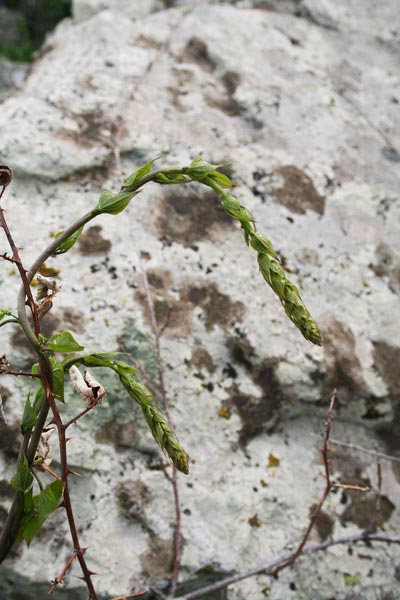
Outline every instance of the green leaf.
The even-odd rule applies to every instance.
[[[53,391],[58,400],[63,401],[64,399],[64,371],[63,366],[61,362],[56,360],[54,357],[50,357],[50,361],[52,366],[53,376]]]
[[[355,575],[354,575],[346,574],[348,575],[344,575],[344,581],[346,586],[354,587],[355,586],[359,584],[361,580],[361,576],[359,574]]]
[[[215,170],[222,165],[213,165],[207,162],[201,157],[196,157],[189,166],[187,170],[187,174],[194,180],[200,181],[209,175],[215,172]]]
[[[154,178],[154,182],[164,185],[177,184],[181,184],[190,183],[191,179],[189,179],[186,175],[182,174],[175,174],[161,173]]]
[[[33,408],[37,416],[42,406],[46,396],[42,386],[40,384],[40,386],[36,393],[35,398],[33,405]]]
[[[128,188],[140,179],[150,173],[153,163],[161,157],[158,157],[148,162],[127,178],[123,183],[122,188]]]
[[[224,174],[217,171],[212,172],[207,175],[212,179],[219,185],[223,188],[229,188],[233,187],[233,182],[225,175]]]
[[[53,376],[53,391],[58,400],[64,401],[64,372],[63,363],[59,361],[53,357],[49,357],[52,366]],[[34,374],[39,374],[40,372],[39,364],[35,362],[32,366],[31,371]],[[36,405],[36,401],[37,395],[36,396],[34,406]]]
[[[131,200],[138,192],[124,191],[120,192],[115,195],[105,189],[101,194],[97,207],[98,210],[102,213],[116,215],[123,211],[128,205]]]
[[[74,359],[67,358],[63,363],[65,369],[65,365],[72,366],[72,359],[74,364],[80,364],[89,367],[102,367],[109,368],[116,372],[118,375],[127,374],[136,374],[137,370],[131,364],[118,360],[114,360],[116,356],[120,355],[120,352],[111,352],[107,353],[95,353],[83,356],[78,356]]]
[[[65,240],[58,246],[53,254],[54,255],[59,255],[64,253],[71,249],[81,234],[83,230],[83,226],[82,226],[78,229]],[[63,232],[64,231],[59,231],[61,232],[56,233],[55,238],[58,238]]]
[[[34,536],[38,533],[46,519],[55,511],[62,496],[62,483],[60,480],[56,480],[44,489],[40,494],[33,497],[33,509],[26,515],[26,519],[23,525],[22,534],[28,545],[30,544]]]
[[[13,313],[8,310],[4,308],[0,308],[0,321],[6,316],[10,316],[16,319],[18,319],[18,317],[13,314]]]
[[[26,457],[23,462],[18,469],[15,475],[11,479],[10,483],[13,488],[18,492],[22,492],[23,493],[29,490],[31,486],[33,481],[33,477],[30,470]]]
[[[112,367],[114,371],[120,375],[121,374],[136,374],[138,371],[131,365],[123,361],[114,361]]]
[[[37,418],[36,413],[30,402],[30,394],[28,393],[27,399],[25,405],[21,425],[21,431],[23,435],[28,431],[32,429],[36,424]]]
[[[61,480],[55,480],[50,484],[38,495],[33,497],[33,501],[34,505],[38,512],[38,517],[44,521],[57,507],[59,501],[62,495],[63,488]]]
[[[70,332],[66,331],[55,334],[46,342],[46,348],[55,352],[62,352],[64,353],[81,351],[85,348],[78,344]]]

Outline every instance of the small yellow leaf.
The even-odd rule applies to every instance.
[[[228,408],[222,407],[218,410],[218,413],[217,413],[219,417],[227,419],[230,419],[231,415],[231,411]]]
[[[280,463],[280,459],[275,456],[274,456],[272,452],[271,451],[268,457],[268,462],[267,467],[270,468],[275,468],[279,467]]]
[[[46,263],[43,263],[40,268],[39,271],[40,274],[45,277],[53,277],[57,276],[60,272],[60,269],[46,265]]]

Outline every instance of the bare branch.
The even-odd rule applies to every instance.
[[[237,574],[210,585],[181,596],[176,597],[175,600],[195,600],[206,596],[217,591],[225,588],[228,586],[248,578],[263,574],[269,575],[273,576],[277,571],[281,570],[281,565],[286,564],[286,566],[293,564],[290,560],[293,554],[279,557],[270,563],[261,567]],[[361,532],[361,533],[350,536],[328,540],[318,544],[311,545],[303,549],[302,554],[304,555],[311,554],[325,550],[333,546],[346,544],[363,543],[368,544],[380,542],[390,544],[400,544],[400,536],[391,536],[372,534]]]

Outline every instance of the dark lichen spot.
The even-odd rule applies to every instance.
[[[210,56],[207,46],[203,41],[196,37],[192,37],[187,44],[181,54],[181,59],[187,62],[192,62],[200,66],[204,71],[211,72],[215,70],[216,65],[214,61]]]
[[[263,433],[272,431],[276,425],[280,417],[281,406],[284,400],[284,395],[278,380],[276,376],[274,367],[264,364],[257,369],[258,373],[254,373],[254,380],[262,388],[262,393],[260,397],[256,397],[242,393],[236,384],[232,386],[231,393],[229,399],[230,404],[236,408],[241,419],[242,425],[239,436],[239,442],[241,446],[245,446],[252,438]]]
[[[247,369],[251,371],[253,369],[254,363],[256,359],[255,355],[255,351],[248,339],[245,337],[230,337],[227,341],[227,346],[229,350],[234,361],[239,364],[243,366]]]
[[[81,235],[78,241],[79,249],[80,252],[85,255],[90,255],[103,254],[110,251],[111,247],[111,242],[103,238],[101,234],[102,226],[96,225],[91,227]]]
[[[201,188],[197,190],[183,187],[181,188],[169,189],[164,192],[164,196],[160,199],[158,215],[156,219],[155,226],[161,238],[166,244],[170,245],[174,242],[180,243],[187,247],[191,247],[195,242],[205,239],[212,239],[215,233],[221,234],[221,229],[233,228],[233,221],[222,208],[215,194]]]
[[[356,524],[360,529],[374,533],[386,523],[390,518],[396,507],[387,496],[380,496],[379,509],[377,512],[377,501],[376,494],[366,494],[354,493],[351,502],[342,514],[340,518],[342,525],[350,522]]]
[[[324,362],[326,374],[325,379],[324,393],[329,394],[332,389],[336,388],[338,392],[338,399],[343,402],[350,402],[354,395],[360,397],[364,397],[366,393],[366,388],[362,373],[361,364],[356,354],[355,347],[356,340],[351,330],[343,323],[331,317],[325,319],[320,325],[322,335],[324,342]]]
[[[146,270],[147,279],[150,286],[157,290],[167,289],[171,287],[171,273],[163,269],[154,268]]]
[[[215,284],[213,283],[208,285],[194,284],[181,291],[181,297],[182,301],[191,303],[202,308],[205,316],[205,328],[209,331],[216,325],[226,329],[238,321],[242,320],[245,310],[245,305],[239,301],[234,301],[228,296],[220,292]]]
[[[323,511],[319,511],[315,521],[315,526],[319,537],[321,541],[325,541],[328,538],[332,536],[334,528],[334,521],[328,513]],[[310,507],[309,516],[311,518],[317,508],[317,504]]]
[[[161,293],[153,298],[153,304],[155,317],[159,328],[167,332],[175,332],[181,335],[187,335],[191,329],[189,318],[190,308],[187,304],[180,301],[171,296],[167,293]],[[142,290],[137,290],[135,294],[135,298],[143,308],[145,317],[148,324],[151,325],[152,320],[146,295]]]
[[[137,426],[135,422],[131,421],[124,423],[120,423],[113,421],[113,422],[105,424],[101,430],[96,435],[96,441],[103,443],[111,443],[118,452],[126,451],[137,445],[139,441],[139,434]]]
[[[303,170],[291,165],[285,165],[275,170],[275,174],[280,175],[283,179],[283,186],[272,189],[272,194],[281,205],[285,206],[292,212],[300,214],[304,214],[306,209],[310,209],[320,214],[324,214],[325,200],[317,191],[311,178]]]
[[[230,406],[235,407],[242,421],[242,426],[239,436],[239,444],[244,447],[253,437],[266,432],[271,432],[279,421],[281,413],[281,407],[289,403],[290,399],[283,390],[276,373],[277,361],[274,359],[266,358],[260,363],[256,361],[254,350],[246,337],[230,338],[227,343],[233,361],[244,366],[256,385],[261,389],[260,398],[242,393],[237,384],[232,385],[229,401]]]
[[[145,484],[138,480],[127,480],[118,484],[115,490],[115,497],[120,510],[123,517],[129,521],[138,522],[145,524],[144,508],[149,502],[151,498],[150,491]]]
[[[196,346],[192,352],[192,356],[190,360],[190,365],[198,369],[206,369],[209,373],[213,373],[215,370],[215,366],[212,358],[206,348],[200,346]]]

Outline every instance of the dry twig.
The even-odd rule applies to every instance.
[[[157,367],[160,386],[162,403],[169,425],[173,426],[169,410],[164,375],[164,369],[161,352],[160,333],[155,314],[154,305],[146,272],[140,257],[139,262],[145,291],[147,304],[150,315],[151,324],[156,346]],[[171,575],[170,596],[173,597],[175,593],[179,574],[181,560],[182,548],[181,519],[181,513],[179,493],[177,471],[176,467],[173,464],[172,478],[170,478],[173,489],[175,512],[174,556],[174,562]]]

